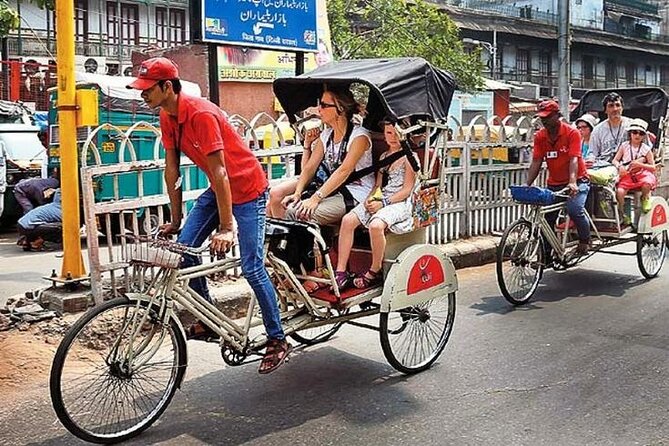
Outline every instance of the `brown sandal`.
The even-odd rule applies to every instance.
[[[259,367],[258,372],[261,374],[267,374],[272,372],[281,366],[286,361],[288,356],[292,350],[292,345],[285,340],[270,339],[267,344],[265,353]]]
[[[362,289],[369,288],[380,284],[383,282],[382,271],[380,270],[375,272],[370,269],[363,274],[356,277],[353,281],[353,285],[355,288]]]

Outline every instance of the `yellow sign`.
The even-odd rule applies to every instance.
[[[101,147],[102,151],[108,153],[112,153],[116,151],[115,143],[112,141],[102,142]]]
[[[218,46],[218,65],[219,81],[252,82],[271,82],[277,78],[295,76],[295,53],[265,50],[234,46]],[[331,41],[325,0],[317,0],[318,53],[311,53],[305,54],[304,68],[306,73],[332,60]]]

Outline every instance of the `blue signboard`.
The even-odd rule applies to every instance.
[[[202,0],[203,22],[203,40],[216,43],[292,51],[318,52],[316,0]]]

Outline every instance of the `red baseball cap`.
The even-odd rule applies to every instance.
[[[559,112],[560,110],[559,106],[557,102],[553,100],[544,100],[537,105],[537,114],[540,118],[544,118],[550,116],[551,114]]]
[[[156,57],[145,60],[140,66],[138,78],[125,87],[131,89],[146,90],[154,86],[158,81],[165,80],[179,79],[178,67],[174,61],[164,57]]]

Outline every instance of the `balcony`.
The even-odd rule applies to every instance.
[[[119,48],[121,53],[120,59],[125,62],[129,62],[133,51],[140,51],[149,48],[159,47],[155,39],[139,38],[140,45],[119,45],[115,43],[107,43],[107,35],[93,34],[88,34],[88,41],[84,42],[79,41],[75,42],[75,54],[79,55],[95,57],[106,57],[113,61],[119,59]],[[49,57],[56,55],[56,43],[53,38],[47,43],[46,37],[25,36],[9,35],[8,40],[9,54],[13,57],[19,56],[28,57]]]
[[[645,14],[657,16],[659,12],[658,6],[647,2],[636,0],[605,0],[605,10],[614,10],[626,12],[639,12]]]

